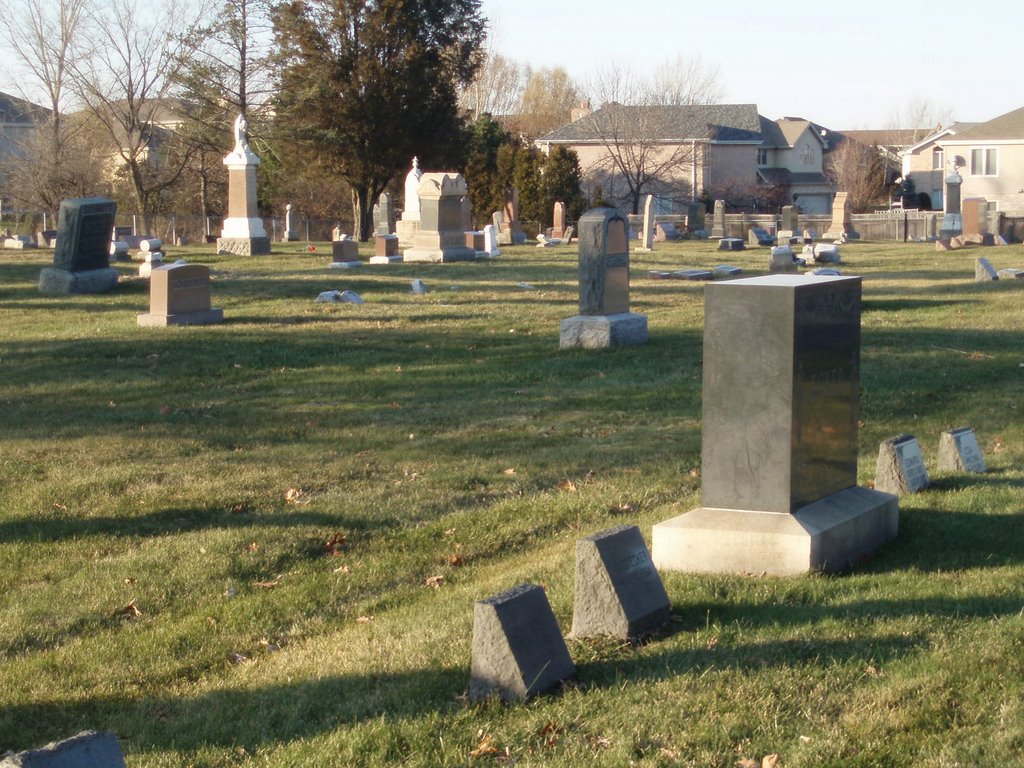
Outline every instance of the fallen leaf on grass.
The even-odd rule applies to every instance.
[[[504,470],[504,474],[507,476],[512,476],[516,474],[515,468],[511,468],[511,467]]]
[[[1005,448],[1003,441],[1001,437],[997,436],[994,441],[993,452],[1002,452]]]
[[[458,553],[448,554],[445,561],[448,566],[453,567],[457,567],[462,565],[464,561],[462,557]]]
[[[373,616],[360,616],[356,618],[356,623],[364,624],[369,623],[373,621]]]
[[[308,504],[310,500],[306,492],[297,488],[289,488],[285,495],[286,502],[297,505]]]
[[[761,764],[758,760],[751,758],[740,758],[736,764],[736,768],[761,768]]]
[[[575,483],[571,479],[565,478],[558,483],[558,488],[565,491],[576,492],[578,489]]]
[[[239,514],[247,512],[248,510],[247,504],[244,502],[238,502],[231,507],[231,512],[234,514]]]
[[[137,580],[135,577],[127,577],[123,580],[126,585],[128,585],[135,584]]]
[[[337,568],[333,569],[332,573],[350,574],[350,567],[347,565],[342,565]]]
[[[331,556],[339,556],[347,544],[347,538],[344,532],[336,531],[324,542],[324,549],[325,553]]]
[[[780,759],[778,754],[770,754],[763,757],[761,764],[761,768],[780,768],[781,764]]]
[[[445,581],[445,577],[442,575],[435,575],[426,578],[424,583],[428,586],[434,589],[438,589]]]
[[[254,553],[259,550],[259,546],[257,542],[251,542],[246,546],[246,551],[250,553]]]
[[[495,755],[499,753],[498,747],[494,746],[492,737],[488,734],[484,734],[475,748],[469,752],[469,757],[487,757]]]
[[[249,657],[241,653],[236,652],[232,652],[229,656],[229,661],[233,664],[238,665],[246,663],[250,661]]]
[[[128,604],[116,612],[115,616],[121,616],[133,619],[143,615],[137,604],[137,599],[132,599]]]
[[[53,508],[60,511],[65,512],[67,511],[67,507],[63,504],[58,502],[53,503]]]
[[[881,673],[874,665],[870,665],[866,668],[865,672],[868,676],[873,677],[880,677]]]
[[[634,512],[635,510],[634,506],[628,503],[618,503],[609,508],[608,512],[613,515],[620,514],[626,514]]]
[[[276,579],[272,581],[259,581],[253,582],[253,586],[260,588],[270,589],[274,588],[279,585],[279,581],[280,580]]]

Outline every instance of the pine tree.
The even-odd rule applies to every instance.
[[[457,108],[457,87],[470,81],[480,62],[484,23],[477,0],[294,0],[279,6],[274,19],[280,62],[279,88],[275,103],[278,126],[290,136],[315,150],[322,162],[350,185],[354,217],[363,239],[372,231],[372,202],[392,178],[408,167],[412,156],[419,156],[422,168],[455,167],[464,141]]]

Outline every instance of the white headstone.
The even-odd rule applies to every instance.
[[[407,221],[420,221],[420,202],[418,190],[422,173],[419,167],[418,158],[414,157],[412,161],[412,167],[405,180],[404,193],[404,209],[402,213],[402,220]]]

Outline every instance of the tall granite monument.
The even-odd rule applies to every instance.
[[[612,347],[645,343],[648,338],[647,316],[630,312],[629,297],[629,258],[628,221],[621,212],[613,208],[598,208],[587,212],[579,219],[579,315],[561,321],[560,348],[580,347],[591,348]]]
[[[706,285],[705,294],[702,468],[702,507],[653,526],[653,560],[659,568],[684,571],[795,574],[811,569],[840,570],[879,547],[897,534],[898,508],[896,496],[856,486],[861,294],[860,277],[774,275]]]
[[[49,293],[100,293],[111,289],[118,283],[118,272],[109,265],[110,237],[116,213],[116,203],[106,198],[94,197],[63,200],[59,210],[57,237],[52,267],[43,269],[40,275],[39,291]]]
[[[256,184],[256,169],[261,160],[250,150],[247,134],[248,125],[245,116],[240,114],[234,122],[235,147],[223,160],[228,169],[228,217],[224,220],[221,236],[217,241],[217,254],[257,255],[270,253],[270,242],[257,209]]]

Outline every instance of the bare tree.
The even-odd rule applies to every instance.
[[[901,144],[907,146],[915,144],[949,124],[952,119],[952,111],[949,107],[934,104],[924,97],[914,97],[889,115],[887,130],[894,134],[887,143],[895,146]]]
[[[492,50],[488,50],[474,80],[459,91],[459,106],[472,115],[474,121],[482,115],[503,116],[517,114],[520,108],[527,75],[527,68],[508,58]]]
[[[515,128],[523,135],[532,139],[544,135],[569,122],[573,108],[581,99],[581,90],[563,67],[528,70],[527,82],[521,96]]]
[[[55,213],[62,199],[72,194],[81,193],[89,168],[88,162],[82,163],[81,133],[76,125],[63,119],[71,100],[69,77],[72,63],[81,53],[89,0],[1,0],[0,5],[0,47],[9,51],[7,80],[18,84],[21,95],[28,99],[35,95],[45,96],[46,111],[30,116],[39,126],[39,131],[30,131],[21,146],[17,147],[7,169],[10,195],[26,206],[37,207]]]
[[[168,101],[175,75],[190,52],[194,51],[201,38],[195,31],[202,10],[184,0],[171,0],[158,6],[150,5],[143,9],[137,0],[114,0],[110,4],[96,9],[91,17],[94,45],[74,69],[74,88],[85,105],[90,124],[97,128],[109,148],[112,171],[126,182],[130,200],[145,217],[159,210],[162,193],[179,179],[192,154],[190,148],[177,145],[173,125],[177,105]]]
[[[655,71],[649,86],[650,93],[649,97],[651,104],[668,105],[692,105],[717,103],[721,100],[723,91],[717,68],[707,68],[700,56],[690,57],[678,55],[661,64]]]
[[[851,209],[855,212],[862,212],[870,207],[887,201],[889,189],[887,165],[877,146],[867,145],[847,138],[827,156],[826,174],[834,181],[837,189],[848,193]]]
[[[598,72],[588,85],[591,101],[604,105],[585,118],[587,130],[603,147],[603,152],[584,172],[600,184],[604,195],[638,214],[643,196],[650,194],[680,198],[694,195],[693,179],[689,178],[701,144],[707,137],[707,128],[699,121],[689,124],[681,107],[705,104],[717,94],[715,73],[706,73],[702,66],[688,67],[681,58],[669,63],[655,78],[642,78],[633,71],[613,64]],[[701,101],[685,101],[699,96]]]

